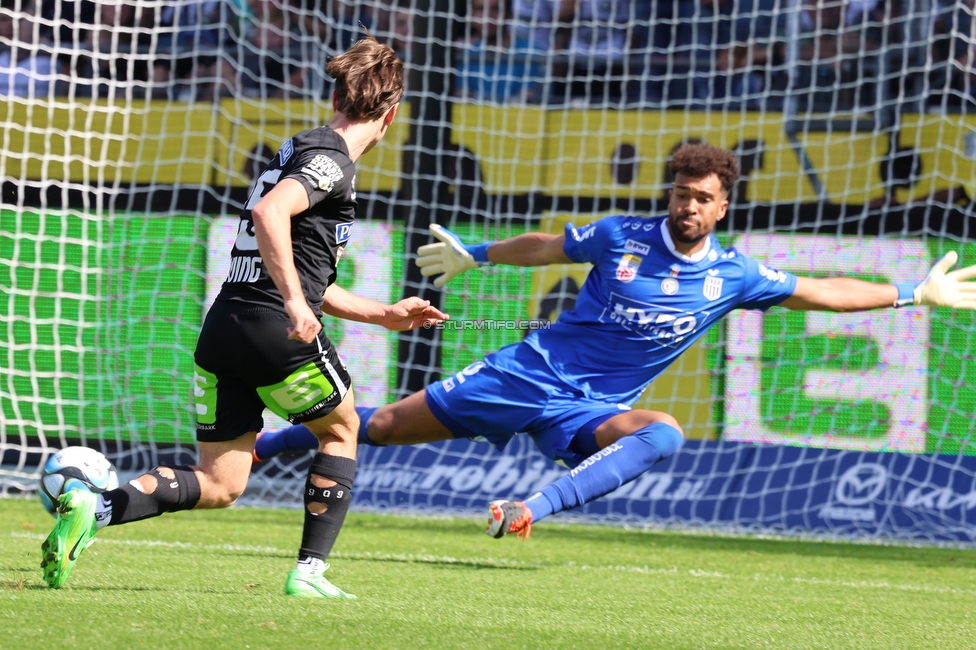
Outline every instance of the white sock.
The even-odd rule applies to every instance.
[[[95,516],[97,529],[99,530],[106,526],[110,523],[112,516],[112,505],[111,501],[106,501],[103,494],[99,494],[95,510]]]
[[[306,574],[313,575],[321,573],[325,567],[325,561],[319,558],[307,557],[298,561],[296,565],[296,569]]]

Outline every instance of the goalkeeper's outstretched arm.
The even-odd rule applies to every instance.
[[[527,233],[504,240],[474,245],[466,245],[453,232],[433,223],[430,227],[431,233],[439,242],[419,247],[417,262],[423,276],[437,276],[434,281],[435,286],[442,287],[452,278],[469,269],[488,264],[504,264],[518,266],[539,266],[557,263],[573,263],[564,251],[565,236],[541,233]]]
[[[976,282],[969,281],[976,277],[976,265],[951,271],[959,257],[953,250],[934,265],[921,283],[878,284],[845,277],[822,279],[798,277],[794,294],[780,305],[795,310],[814,310],[844,312],[867,310],[884,307],[921,306],[938,306],[962,309],[976,309]]]
[[[542,233],[526,233],[508,239],[492,242],[487,250],[487,258],[490,263],[529,267],[553,264],[570,264],[574,262],[564,253],[565,235],[557,235]]]

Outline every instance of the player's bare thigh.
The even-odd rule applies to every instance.
[[[382,406],[374,413],[369,422],[368,433],[370,440],[381,445],[406,445],[452,439],[454,435],[433,415],[426,402],[426,388],[402,400]]]
[[[620,413],[609,419],[596,428],[594,435],[597,445],[602,449],[612,444],[624,436],[630,435],[649,425],[660,422],[667,424],[677,429],[683,436],[683,431],[675,418],[669,414],[662,412],[638,409]]]

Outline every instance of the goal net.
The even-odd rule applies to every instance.
[[[350,367],[360,405],[379,406],[453,374],[571,308],[588,270],[585,265],[486,269],[457,278],[442,293],[421,277],[412,260],[431,223],[446,225],[470,242],[582,225],[611,214],[652,215],[666,212],[669,156],[684,142],[703,141],[735,151],[743,174],[717,236],[776,271],[897,282],[918,281],[947,250],[958,250],[961,264],[976,264],[971,228],[976,196],[976,43],[972,2],[743,0],[576,0],[332,0],[201,0],[70,3],[14,0],[0,4],[0,177],[0,495],[31,491],[46,457],[64,445],[83,444],[104,451],[127,477],[160,463],[194,461],[192,355],[202,318],[228,270],[229,251],[248,189],[285,138],[329,120],[331,84],[323,65],[368,30],[406,61],[407,96],[388,136],[356,166],[360,217],[339,271],[340,284],[355,293],[385,302],[420,294],[451,313],[455,326],[396,335],[374,327],[326,319],[326,329]],[[636,406],[672,412],[689,438],[677,457],[575,515],[599,520],[824,535],[972,542],[976,510],[976,323],[972,314],[934,308],[820,315],[773,308],[766,312],[734,312],[645,391]],[[523,498],[563,473],[520,435],[502,451],[468,440],[418,447],[361,449],[355,501],[359,508],[479,513],[488,498]],[[309,455],[282,456],[255,467],[244,504],[296,506]]]

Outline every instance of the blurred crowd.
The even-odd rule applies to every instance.
[[[288,96],[327,97],[332,87],[323,69],[326,58],[347,48],[365,29],[393,47],[409,67],[430,43],[450,44],[447,65],[453,95],[479,101],[557,105],[644,105],[699,108],[720,104],[757,110],[780,110],[792,100],[800,110],[833,111],[875,110],[885,102],[907,104],[909,110],[958,110],[976,101],[974,0],[432,0],[426,16],[418,16],[417,0],[134,0],[0,0],[0,94],[7,96],[138,97],[205,102],[228,96],[271,98]],[[437,24],[448,24],[449,35],[432,33]],[[428,18],[444,10],[449,20],[439,22]]]

